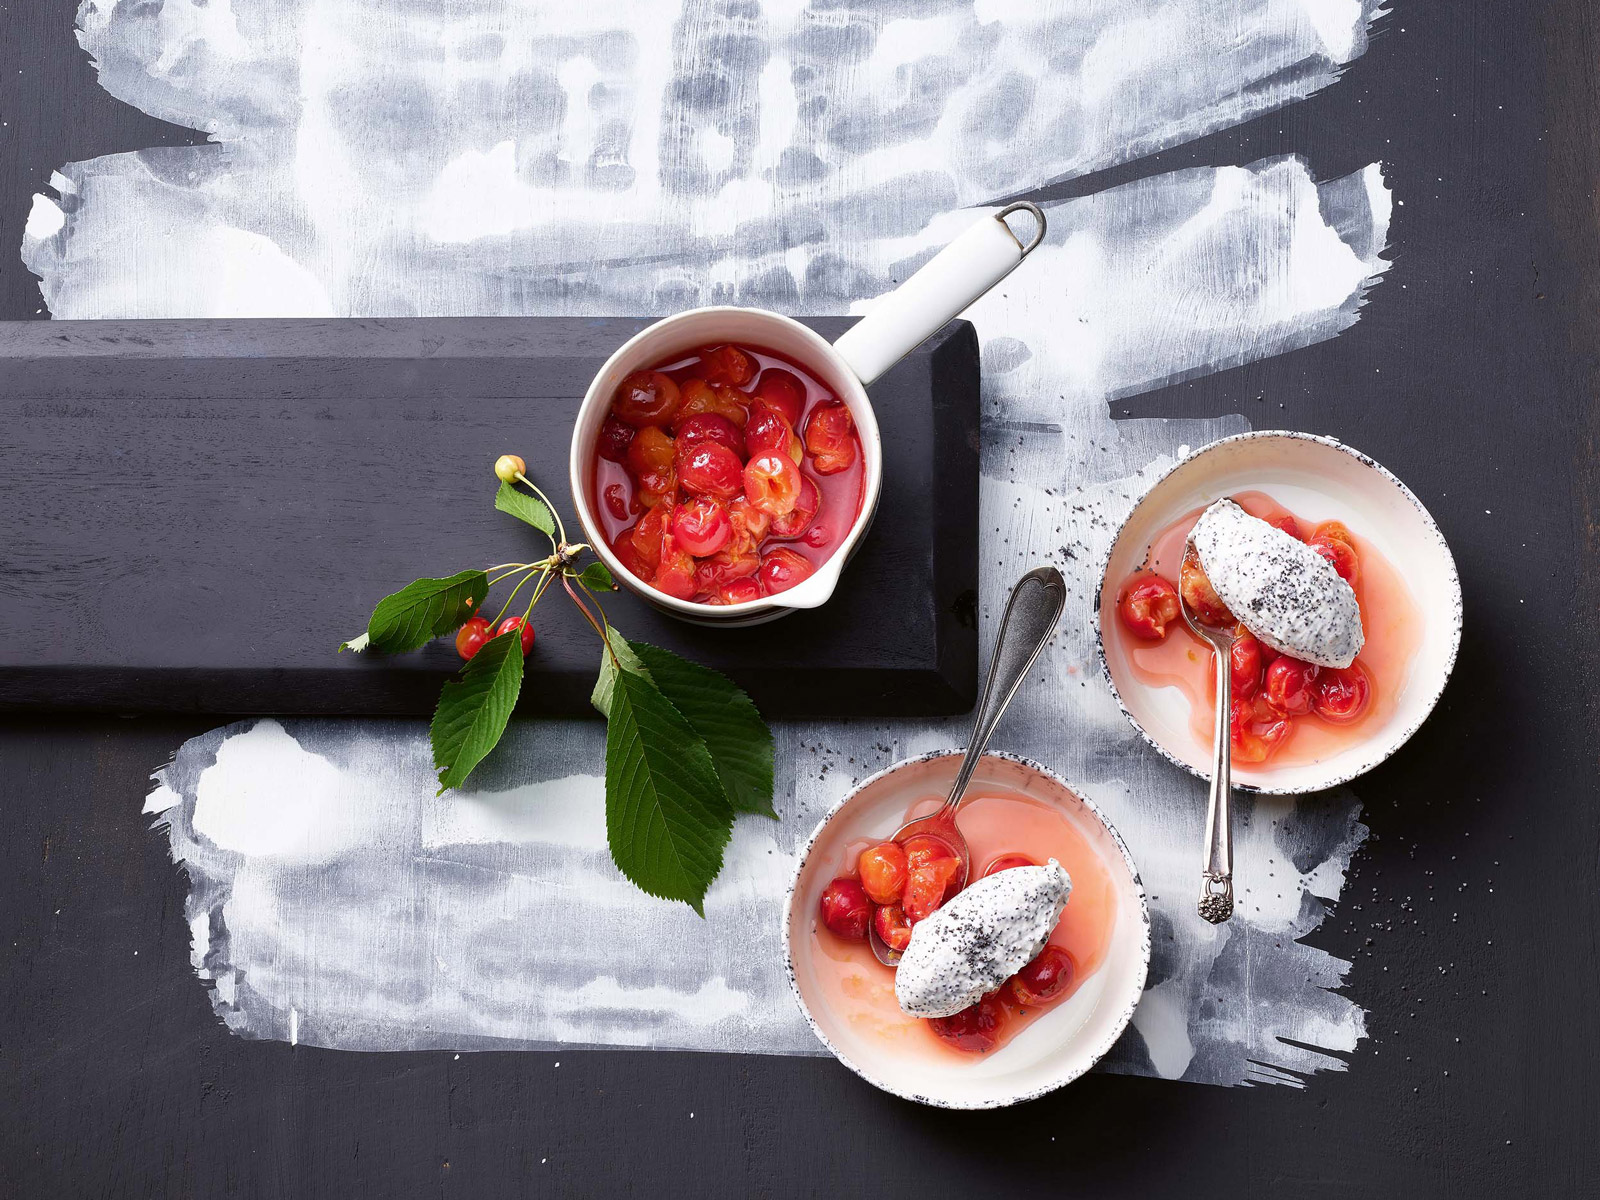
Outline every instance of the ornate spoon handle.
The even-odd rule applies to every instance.
[[[1234,910],[1231,816],[1231,654],[1220,645],[1214,655],[1217,675],[1213,758],[1205,835],[1205,856],[1198,905],[1199,915],[1208,922],[1219,924],[1228,920]]]

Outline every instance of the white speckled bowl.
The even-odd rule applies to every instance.
[[[959,1109],[999,1108],[1038,1097],[1077,1079],[1108,1051],[1126,1027],[1143,992],[1151,951],[1150,922],[1143,885],[1126,846],[1095,805],[1041,766],[1024,759],[990,752],[978,763],[971,788],[988,786],[1018,792],[1058,807],[1100,853],[1118,890],[1118,917],[1105,962],[1067,1000],[1030,1022],[1011,1042],[989,1055],[964,1061],[896,1054],[892,1046],[851,1028],[835,1011],[814,969],[811,934],[818,917],[820,899],[852,840],[891,834],[902,823],[907,808],[920,797],[948,791],[960,760],[960,751],[940,751],[895,765],[863,782],[825,816],[804,846],[786,905],[784,931],[786,970],[803,1014],[824,1045],[845,1065],[879,1089],[922,1104]]]
[[[1182,459],[1141,498],[1114,539],[1100,575],[1097,634],[1101,664],[1117,700],[1137,730],[1166,758],[1203,778],[1210,778],[1210,746],[1194,736],[1187,698],[1176,688],[1151,688],[1133,677],[1119,639],[1105,633],[1115,614],[1118,587],[1142,564],[1154,535],[1186,513],[1232,493],[1258,489],[1307,520],[1341,520],[1388,559],[1405,578],[1422,613],[1423,639],[1394,711],[1358,741],[1325,758],[1306,763],[1233,764],[1234,785],[1274,795],[1320,791],[1351,780],[1379,765],[1403,745],[1431,713],[1449,678],[1459,645],[1463,618],[1462,596],[1453,557],[1438,527],[1419,499],[1395,476],[1367,456],[1333,439],[1286,431],[1254,431],[1212,442]]]

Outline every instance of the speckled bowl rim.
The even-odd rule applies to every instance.
[[[1235,782],[1235,790],[1266,795],[1294,795],[1318,793],[1349,782],[1381,765],[1410,740],[1431,715],[1450,680],[1460,647],[1464,620],[1464,606],[1458,571],[1450,547],[1428,509],[1403,481],[1370,456],[1334,438],[1291,430],[1252,430],[1214,440],[1184,455],[1147,487],[1119,525],[1097,566],[1099,581],[1094,600],[1095,647],[1101,674],[1119,708],[1140,736],[1166,760],[1198,778],[1209,781],[1209,773],[1178,757],[1143,727],[1125,703],[1109,667],[1102,624],[1109,563],[1129,522],[1157,487],[1180,468],[1228,444],[1253,440],[1288,439],[1316,443],[1339,451],[1383,476],[1418,510],[1427,531],[1442,550],[1452,602],[1450,647],[1436,687],[1424,704],[1417,719],[1379,754],[1356,768],[1318,782],[1292,786],[1280,786]]]
[[[1136,864],[1122,836],[1097,805],[1083,790],[1032,759],[1001,751],[986,750],[982,759],[994,759],[1020,766],[1047,779],[1076,797],[1108,833],[1126,865],[1139,905],[1139,965],[1135,993],[1112,1026],[1108,1035],[1095,1045],[1083,1065],[1038,1088],[970,1103],[958,1103],[899,1088],[873,1075],[848,1056],[827,1037],[813,1017],[798,983],[792,948],[792,915],[795,892],[818,838],[842,808],[863,791],[891,774],[941,758],[957,758],[965,752],[962,748],[933,750],[898,762],[871,775],[842,796],[819,821],[801,848],[783,903],[783,931],[784,965],[791,991],[811,1031],[836,1059],[871,1085],[887,1093],[927,1106],[959,1110],[978,1110],[1002,1108],[1036,1099],[1076,1081],[1102,1059],[1126,1030],[1144,993],[1152,954],[1152,928],[1147,894]]]

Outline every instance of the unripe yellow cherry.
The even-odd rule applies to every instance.
[[[516,481],[519,475],[526,474],[526,462],[518,455],[502,455],[496,462],[494,466],[495,475],[502,481],[506,483],[512,483]]]

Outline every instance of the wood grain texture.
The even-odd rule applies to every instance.
[[[335,654],[338,642],[362,630],[373,602],[414,578],[549,553],[540,535],[492,509],[494,458],[518,452],[576,530],[566,482],[568,440],[579,400],[605,358],[647,320],[430,318],[386,321],[101,322],[0,324],[0,505],[11,523],[0,553],[0,709],[426,715],[459,661],[448,638],[405,656]],[[828,606],[751,629],[701,629],[665,616],[631,595],[617,593],[606,610],[628,637],[664,646],[730,674],[769,716],[950,714],[970,710],[976,691],[978,361],[972,326],[957,321],[886,375],[871,392],[886,435],[884,493],[874,525]],[[519,712],[588,715],[599,642],[572,606],[551,593],[533,615],[538,635]],[[831,339],[850,321],[823,318],[810,323]]]

